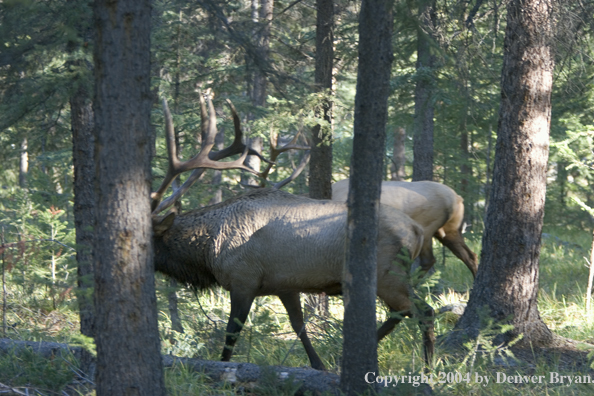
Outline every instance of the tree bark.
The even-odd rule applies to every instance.
[[[257,27],[258,31],[254,34],[257,42],[257,56],[260,57],[257,64],[267,64],[269,59],[270,36],[271,32],[271,24],[273,17],[274,0],[261,0],[259,14],[259,22],[261,22]],[[267,78],[264,72],[260,69],[256,69],[253,76],[251,97],[253,106],[263,107],[266,105],[267,91]],[[257,156],[249,155],[246,159],[245,163],[253,169],[260,170],[260,160]],[[250,139],[249,146],[256,151],[261,152],[263,145],[262,137],[255,137]],[[253,12],[252,14],[253,18],[258,16],[253,8],[257,6],[257,2],[252,4]],[[246,175],[247,180],[251,180],[254,178]],[[247,183],[251,184],[257,184],[255,181]]]
[[[165,395],[158,333],[152,245],[152,229],[149,200],[151,136],[150,114],[152,102],[150,88],[150,1],[119,1],[98,0],[94,4],[96,41],[95,46],[95,79],[96,89],[94,102],[95,124],[95,158],[96,174],[95,183],[96,209],[95,244],[95,290],[97,363],[96,382],[97,395]]]
[[[222,170],[213,170],[213,175],[211,183],[214,189],[213,197],[209,200],[209,205],[213,205],[219,203],[223,201],[222,196],[222,190],[221,186],[222,180]],[[221,128],[215,137],[215,145],[218,150],[222,150],[224,147],[224,136],[225,132],[223,128]]]
[[[487,137],[487,150],[486,157],[485,192],[485,204],[483,218],[484,223],[488,209],[490,196],[491,186],[491,164],[492,142],[492,127],[490,124]]]
[[[391,173],[391,181],[402,181],[406,178],[405,167],[405,145],[406,133],[404,128],[401,127],[394,130],[394,136],[393,153],[392,162],[390,167]]]
[[[322,104],[323,119],[328,123],[328,127],[323,128],[318,124],[312,130],[312,141],[311,156],[309,164],[309,196],[314,199],[331,199],[332,191],[332,163],[333,159],[332,152],[332,103],[329,99]],[[316,4],[317,9],[316,42],[315,86],[318,91],[327,91],[331,96],[333,89],[333,74],[334,40],[333,32],[334,26],[334,0],[318,0]],[[328,297],[324,294],[311,295],[305,300],[309,311],[314,311],[317,306],[321,316],[328,317]]]
[[[317,0],[316,48],[315,81],[316,89],[320,91],[326,91],[331,94],[333,86],[332,81],[334,50],[334,39],[333,35],[334,21],[334,0]],[[309,181],[310,197],[316,199],[331,199],[332,169],[332,132],[331,127],[325,128],[318,124],[313,128],[312,135],[313,142],[311,152]],[[330,126],[332,121],[332,102],[326,100],[322,106],[323,118]]]
[[[562,208],[565,209],[567,205],[566,204],[566,198],[567,192],[566,188],[568,176],[568,172],[566,168],[568,162],[560,160],[557,164],[557,176],[556,181],[559,187],[559,193],[558,200],[561,204]]]
[[[90,337],[94,337],[93,270],[93,247],[95,216],[94,180],[95,176],[93,120],[94,116],[92,105],[90,87],[91,67],[78,58],[70,62],[71,67],[80,69],[73,80],[73,90],[70,99],[74,178],[73,182],[74,198],[73,208],[76,237],[77,281],[78,286],[77,299],[79,307],[80,327],[81,334]],[[68,4],[72,12],[81,18],[81,22],[76,24],[77,38],[68,41],[67,50],[71,55],[82,49],[80,45],[83,41],[90,39],[91,28],[82,26],[91,19],[90,9],[89,5],[81,5],[74,0],[70,0]],[[94,374],[95,360],[94,355],[82,348],[80,358],[80,370],[92,378]]]
[[[346,259],[343,281],[343,293],[345,306],[343,352],[341,379],[341,389],[348,395],[359,394],[369,389],[365,380],[365,373],[377,371],[377,337],[376,328],[377,248],[379,199],[384,166],[383,155],[385,148],[385,131],[387,116],[387,102],[392,61],[391,40],[393,21],[391,0],[363,0],[359,17],[359,65],[356,90],[353,150],[349,188]]]
[[[495,343],[508,342],[518,335],[523,334],[522,344],[537,346],[548,345],[554,337],[540,317],[537,307],[537,299],[539,268],[538,264],[544,211],[551,111],[551,95],[554,60],[552,45],[553,20],[551,0],[513,0],[508,3],[508,12],[501,86],[501,101],[491,197],[486,218],[482,249],[482,260],[466,310],[452,334],[453,340],[459,340],[464,336],[476,337],[482,326],[479,314],[486,308],[488,315],[500,323],[511,323],[515,328],[496,338]]]
[[[22,138],[21,145],[20,159],[19,168],[19,185],[21,188],[25,188],[27,184],[27,177],[29,164],[28,155],[28,141],[26,136]]]
[[[93,112],[89,94],[79,80],[79,87],[70,99],[73,149],[74,181],[74,211],[77,252],[76,256],[78,265],[77,272],[78,291],[77,298],[79,306],[80,328],[82,334],[89,337],[94,337],[93,274],[93,247],[95,216],[95,198],[93,186],[95,175],[93,123]],[[94,357],[84,349],[81,356],[81,370],[89,375]]]
[[[431,52],[431,37],[435,19],[435,0],[420,0],[419,9],[419,25],[417,37],[417,61],[416,68],[417,80],[415,90],[415,112],[413,124],[413,181],[428,180],[433,180],[433,155],[434,108],[432,95],[434,88],[433,66],[434,62]]]

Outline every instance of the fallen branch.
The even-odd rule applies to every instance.
[[[213,361],[189,358],[181,358],[170,355],[162,355],[163,367],[172,367],[182,365],[194,371],[203,373],[215,382],[228,382],[240,387],[251,388],[256,387],[261,381],[264,374],[273,371],[279,382],[285,381],[291,378],[296,384],[300,383],[298,394],[310,393],[319,394],[326,392],[333,394],[338,394],[339,376],[335,374],[308,368],[300,368],[277,366],[273,366],[266,368],[250,363],[227,362]],[[81,353],[81,347],[72,347],[67,344],[52,342],[36,342],[5,339],[0,339],[0,354],[8,353],[17,355],[28,350],[47,358],[51,358],[64,352],[72,353],[78,359]],[[6,385],[7,389],[12,389]]]

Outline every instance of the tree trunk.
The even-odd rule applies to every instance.
[[[94,3],[96,37],[95,50],[95,154],[96,176],[95,180],[96,218],[94,251],[95,255],[95,289],[97,364],[96,385],[97,395],[165,395],[158,331],[152,248],[152,229],[149,200],[151,136],[150,115],[152,102],[150,88],[150,23],[151,9],[149,1],[113,1],[99,0]]]
[[[76,236],[78,273],[78,289],[77,298],[79,306],[80,322],[80,329],[82,334],[89,337],[94,337],[93,276],[93,244],[94,234],[93,227],[95,223],[95,198],[93,186],[95,175],[93,123],[93,112],[89,94],[85,89],[83,83],[78,81],[80,85],[70,100],[73,147],[74,182],[74,212]],[[84,349],[81,355],[81,370],[87,374],[92,374],[90,370],[94,357]]]
[[[320,91],[327,91],[330,95],[332,92],[332,78],[334,50],[333,41],[334,0],[317,0],[316,50],[315,81],[316,88]],[[310,197],[316,199],[331,199],[332,169],[332,131],[330,127],[322,129],[320,124],[313,127],[312,136],[313,141],[311,153],[309,182]],[[323,104],[323,118],[331,126],[332,118],[332,103],[328,101]]]
[[[222,190],[221,186],[222,180],[222,170],[213,170],[213,175],[211,184],[214,188],[214,192],[213,196],[209,202],[209,205],[213,205],[219,203],[223,201],[222,196]],[[221,128],[215,137],[215,145],[218,150],[222,150],[224,147],[224,136],[225,132],[223,128]]]
[[[489,203],[491,187],[491,180],[490,182],[491,174],[491,164],[492,142],[492,127],[490,124],[487,137],[487,142],[486,165],[486,172],[485,179],[486,177],[485,188],[485,205],[484,209],[483,222],[485,221]]]
[[[175,279],[171,278],[169,281],[167,296],[168,304],[172,329],[173,330],[180,333],[184,333],[183,326],[179,315],[178,304],[178,300],[176,292],[179,287],[178,283]],[[170,341],[174,341],[173,337]]]
[[[413,124],[413,152],[414,156],[413,163],[413,181],[428,180],[433,180],[433,150],[434,108],[432,95],[434,88],[433,65],[434,61],[431,52],[431,36],[435,19],[435,0],[420,0],[419,11],[419,23],[417,43],[417,60],[416,69],[417,79],[415,91],[415,112]]]
[[[332,191],[332,163],[333,159],[332,152],[332,101],[326,101],[322,106],[323,118],[328,124],[328,128],[323,128],[318,124],[312,129],[312,143],[309,178],[309,197],[316,199],[331,199]],[[318,0],[316,4],[317,9],[316,42],[315,84],[318,91],[325,91],[332,96],[333,89],[333,76],[334,38],[333,34],[334,24],[334,0]],[[321,316],[327,317],[328,313],[328,297],[324,294],[307,296],[306,303],[309,307],[308,311],[314,311],[317,305]]]
[[[390,0],[363,0],[359,17],[359,65],[356,89],[353,150],[349,185],[346,260],[343,281],[343,294],[345,306],[343,352],[341,376],[341,389],[348,395],[359,394],[367,390],[368,385],[365,381],[365,373],[377,371],[377,351],[376,308],[378,215],[381,183],[383,176],[383,155],[385,148],[385,131],[387,116],[387,104],[392,58],[391,41],[393,18]]]
[[[559,187],[559,193],[558,200],[561,204],[561,205],[564,210],[566,207],[566,198],[567,192],[566,188],[568,176],[568,172],[566,168],[568,162],[560,160],[557,164],[557,176],[556,180]]]
[[[256,39],[258,48],[257,55],[260,59],[256,63],[260,65],[267,64],[269,59],[269,53],[271,26],[273,15],[274,0],[261,0],[260,4],[259,17],[260,24],[257,25]],[[266,106],[267,90],[267,78],[265,74],[262,70],[257,68],[254,72],[252,84],[252,105],[262,107]],[[257,156],[249,155],[246,159],[245,163],[253,169],[260,170],[260,160]],[[262,152],[263,142],[261,137],[253,137],[249,143],[250,147],[258,152]],[[252,2],[252,17],[257,17],[254,7],[257,7],[257,2]],[[254,178],[246,175],[247,180],[251,180]],[[248,184],[258,184],[252,181]]]
[[[91,74],[87,75],[81,71],[75,77],[73,81],[74,90],[71,95],[70,100],[74,178],[73,182],[74,198],[73,208],[76,237],[77,281],[78,285],[77,298],[79,307],[80,325],[81,334],[94,338],[93,272],[93,247],[95,216],[94,180],[95,176],[93,120],[94,116],[92,107],[91,96],[88,85]],[[89,6],[78,3],[74,0],[70,0],[69,5],[74,13],[82,19],[76,26],[77,36],[75,40],[70,40],[67,45],[68,54],[74,54],[77,50],[81,50],[80,43],[89,39],[92,31],[84,22],[90,22],[91,15]],[[90,377],[94,377],[95,357],[86,350],[82,348],[80,358],[80,370]],[[88,66],[81,59],[76,59],[70,62],[72,66],[85,70]]]
[[[21,144],[20,160],[19,169],[19,185],[21,188],[25,188],[27,184],[27,177],[29,164],[28,157],[28,144],[27,137],[23,137]]]
[[[394,131],[394,136],[393,153],[392,162],[390,168],[392,181],[402,181],[406,178],[405,167],[405,145],[406,133],[404,128],[400,127]]]
[[[486,307],[490,316],[500,323],[511,323],[515,328],[498,337],[495,342],[506,342],[523,333],[522,343],[537,346],[548,345],[552,340],[552,334],[540,318],[537,306],[537,299],[539,268],[538,264],[544,211],[551,111],[551,95],[554,60],[552,48],[552,34],[553,28],[551,0],[513,0],[508,3],[508,12],[501,86],[502,97],[500,111],[491,197],[485,224],[481,263],[465,313],[457,324],[452,336],[456,341],[465,336],[476,337],[482,326],[479,313]]]

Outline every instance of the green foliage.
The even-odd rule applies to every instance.
[[[214,384],[205,374],[199,373],[184,365],[179,363],[174,366],[165,369],[165,379],[168,395],[175,396],[185,396],[222,395],[235,396],[237,393],[233,386],[228,382],[221,385]]]
[[[74,373],[72,367],[76,364],[73,355],[68,355],[64,356],[60,355],[47,359],[27,348],[16,353],[0,353],[0,383],[9,384],[13,387],[26,387],[39,388],[40,391],[47,392],[58,392],[63,390],[74,378]]]

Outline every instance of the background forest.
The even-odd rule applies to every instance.
[[[88,345],[79,334],[74,226],[71,103],[77,92],[93,92],[93,20],[89,2],[76,0],[11,0],[0,2],[0,256],[2,271],[2,337],[26,340],[48,340]],[[155,147],[152,166],[155,190],[168,167],[160,96],[168,99],[178,134],[181,157],[188,158],[196,153],[200,142],[199,90],[213,92],[222,146],[231,142],[234,124],[224,101],[230,98],[241,116],[244,131],[251,139],[262,137],[265,157],[272,132],[287,141],[299,131],[309,135],[316,124],[331,132],[334,182],[349,176],[357,61],[357,21],[360,2],[335,0],[333,90],[321,93],[314,84],[316,52],[316,4],[314,0],[263,2],[272,8],[272,19],[259,12],[258,1],[153,1],[152,32],[152,87],[155,101],[152,113]],[[467,224],[465,237],[470,247],[479,255],[492,171],[497,127],[506,11],[504,0],[435,0],[430,39],[430,66],[418,67],[417,55],[420,30],[417,0],[396,0],[393,43],[394,61],[390,86],[387,151],[383,153],[386,180],[396,177],[393,157],[405,132],[403,179],[412,180],[415,89],[420,81],[431,89],[430,103],[434,110],[433,180],[449,185],[464,198]],[[557,2],[556,61],[546,208],[540,271],[540,311],[544,321],[555,333],[592,344],[592,312],[586,309],[586,289],[594,223],[594,60],[593,1]],[[163,352],[181,356],[219,359],[229,301],[222,290],[216,290],[196,296],[186,289],[173,289],[168,279],[159,276],[157,289]],[[306,365],[307,359],[292,331],[282,307],[274,297],[258,299],[232,360],[292,366]],[[464,265],[438,244],[434,245],[438,271],[422,288],[435,309],[466,300],[473,280]],[[16,364],[0,355],[0,382],[57,390],[65,387],[73,378],[68,359],[50,366],[31,356]],[[397,374],[420,370],[420,335],[413,324],[404,324],[379,346],[380,370]],[[249,180],[238,171],[210,172],[183,198],[182,208],[192,209],[241,194]],[[336,371],[341,347],[341,301],[331,298],[329,316],[310,311],[308,328],[327,366]],[[166,373],[170,394],[205,394],[201,377],[178,367]],[[268,180],[275,182],[288,176],[304,154],[298,151],[282,155]],[[438,371],[464,371],[467,363],[441,354]],[[295,194],[308,194],[308,169],[284,189]],[[438,318],[436,329],[439,335],[451,329],[454,318],[446,313]],[[333,101],[333,118],[330,124],[319,115],[327,97]],[[444,384],[443,391],[467,394],[469,384]],[[476,387],[477,394],[506,394],[510,389],[502,385],[486,390]],[[543,362],[533,371],[555,371],[554,362]],[[264,79],[264,102],[256,94]],[[564,395],[565,387],[546,390]],[[217,389],[217,394],[234,393],[231,389]],[[575,393],[590,391],[579,387],[569,390]],[[529,391],[543,392],[546,383]],[[183,388],[193,380],[196,389]]]

